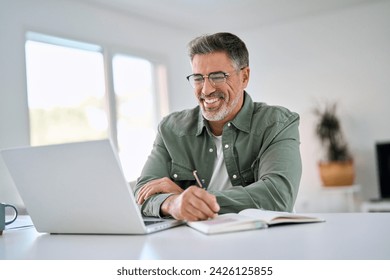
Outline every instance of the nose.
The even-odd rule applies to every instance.
[[[202,93],[205,95],[209,95],[211,93],[215,91],[215,89],[213,85],[211,83],[207,77],[204,81],[202,89]]]

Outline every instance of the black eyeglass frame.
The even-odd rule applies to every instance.
[[[217,72],[212,72],[207,75],[196,74],[192,74],[186,77],[186,78],[190,84],[193,88],[196,88],[195,84],[190,80],[191,78],[192,77],[197,76],[202,77],[202,84],[201,84],[203,87],[205,80],[205,78],[208,78],[212,85],[214,86],[215,88],[217,83],[215,83],[211,77],[211,81],[210,79],[210,75],[219,74],[223,74],[224,76],[224,81],[218,82],[218,84],[225,83],[227,78],[230,76],[230,73],[225,72],[221,71],[215,71]],[[248,66],[244,66],[240,68],[240,71],[246,68]]]
[[[231,74],[226,72],[220,71],[216,71],[218,72],[212,72],[207,75],[196,74],[192,74],[186,77],[186,78],[190,84],[193,88],[196,88],[194,81],[191,82],[191,77],[197,77],[202,78],[202,84],[201,82],[202,87],[205,81],[205,78],[208,78],[210,82],[214,87],[218,84],[226,82],[226,80],[230,75]],[[223,74],[224,77],[222,78],[225,80],[217,83],[214,81],[212,76],[218,74]],[[210,78],[211,75],[211,80]]]

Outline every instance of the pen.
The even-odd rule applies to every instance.
[[[197,183],[200,188],[204,189],[204,188],[198,176],[197,171],[198,170],[194,170],[193,172],[193,176],[195,177]],[[218,213],[214,213],[214,218],[217,214],[218,216]]]
[[[194,170],[193,172],[193,176],[194,176],[197,183],[200,188],[203,188],[203,186],[197,174],[197,170]]]

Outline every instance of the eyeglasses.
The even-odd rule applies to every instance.
[[[231,74],[220,71],[218,72],[214,72],[207,75],[195,74],[190,75],[186,77],[189,82],[193,88],[199,88],[203,87],[205,79],[206,77],[214,88],[220,84],[225,83],[227,78]]]

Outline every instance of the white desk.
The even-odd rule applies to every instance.
[[[148,235],[130,236],[66,235],[54,235],[37,233],[35,228],[31,228],[15,230],[6,230],[0,238],[0,259],[55,259],[59,260],[70,259],[177,259],[185,260],[206,259],[267,259],[271,260],[284,259],[319,259],[323,260],[332,259],[390,259],[390,213],[346,213],[340,214],[333,213],[329,214],[312,214],[324,218],[327,222],[321,223],[277,226],[266,229],[209,236],[205,235],[185,226],[171,229]]]

